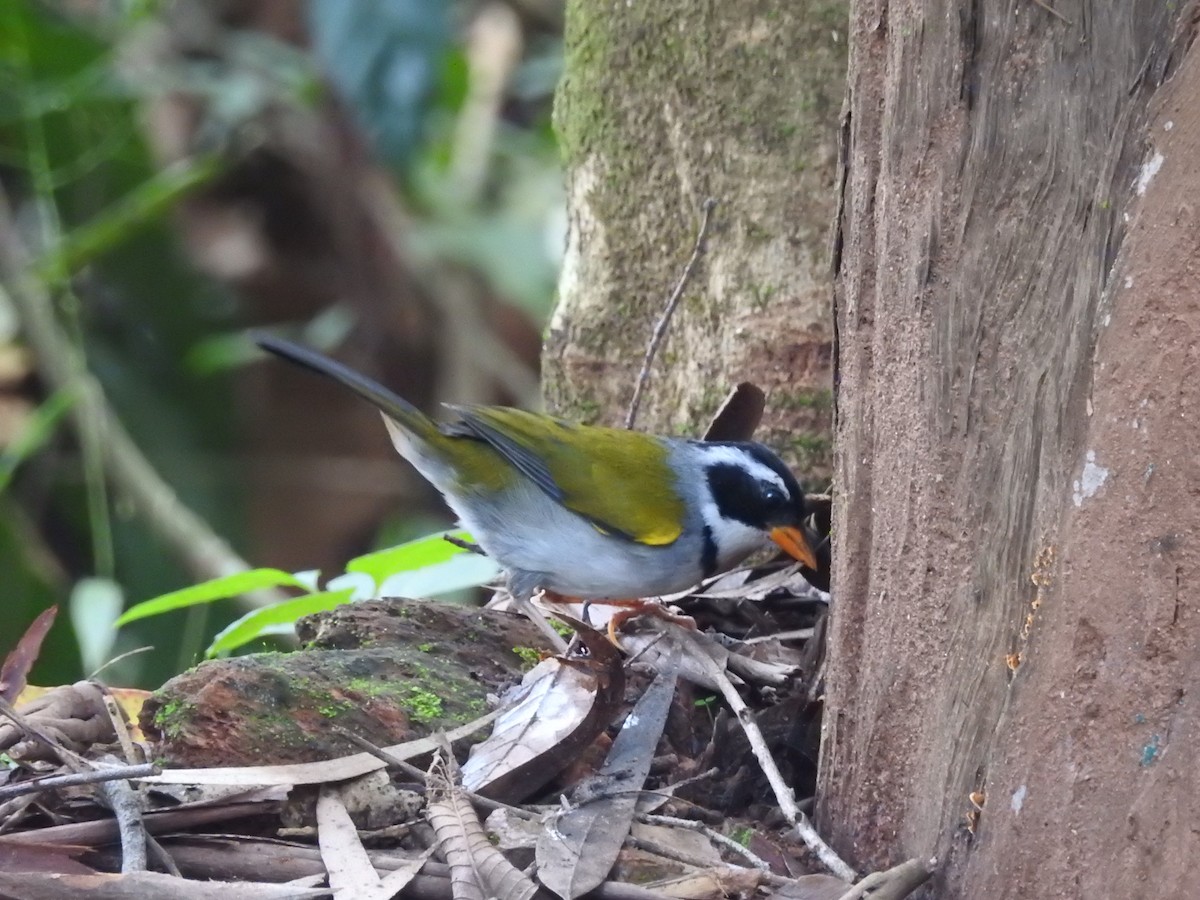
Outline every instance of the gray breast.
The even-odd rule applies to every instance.
[[[456,502],[448,495],[446,499],[485,551],[510,573],[512,591],[527,596],[540,587],[584,599],[626,599],[675,592],[695,584],[702,576],[702,529],[693,503],[688,505],[693,514],[685,524],[684,534],[669,546],[647,546],[601,532],[587,520],[559,505],[523,478],[501,498]]]

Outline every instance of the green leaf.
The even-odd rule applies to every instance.
[[[93,220],[72,230],[60,244],[34,263],[35,270],[51,284],[69,277],[95,258],[128,241],[131,233],[148,223],[159,219],[178,206],[180,200],[216,178],[225,168],[220,157],[214,154],[169,165],[140,184]]]
[[[234,597],[255,590],[283,586],[306,588],[305,584],[290,573],[278,569],[260,568],[215,579],[138,603],[124,612],[115,624],[119,627],[133,621],[190,606]]]
[[[4,492],[20,464],[43,447],[53,435],[59,422],[76,402],[76,395],[68,389],[60,389],[47,398],[36,410],[16,437],[0,455],[0,493]]]
[[[205,652],[206,657],[225,655],[255,639],[269,634],[290,633],[298,619],[306,615],[329,610],[349,600],[353,590],[314,593],[251,611],[229,625],[217,635]]]
[[[446,540],[444,536],[449,535],[468,541],[472,539],[466,531],[459,531],[440,532],[393,547],[363,555],[349,561],[346,565],[346,572],[360,572],[370,575],[379,586],[392,575],[423,568],[441,563],[468,552]]]
[[[382,597],[402,597],[421,598],[441,595],[481,585],[495,578],[501,570],[494,560],[477,554],[464,552],[448,560],[409,571],[395,573],[380,583],[378,595]]]

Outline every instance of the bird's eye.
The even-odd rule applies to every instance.
[[[778,488],[771,486],[764,486],[762,492],[763,503],[769,507],[776,508],[784,506],[787,501],[786,495]]]

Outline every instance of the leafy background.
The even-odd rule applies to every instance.
[[[31,308],[46,311],[64,342],[57,352],[94,383],[162,483],[248,563],[292,572],[321,567],[326,585],[359,555],[450,525],[438,502],[397,463],[375,459],[386,452],[376,418],[336,398],[323,408],[299,381],[274,386],[248,339],[249,328],[265,326],[345,355],[426,406],[443,399],[535,403],[537,338],[552,299],[564,226],[558,159],[548,113],[562,54],[557,6],[451,5],[431,0],[271,2],[9,2],[0,7],[0,236],[5,249],[0,296],[0,569],[5,597],[0,653],[53,603],[64,608],[45,645],[33,680],[45,684],[70,682],[125,651],[152,645],[105,670],[109,682],[152,687],[198,658],[247,608],[233,599],[195,604],[113,628],[123,609],[204,581],[215,573],[200,571],[109,467],[106,440],[80,421],[81,393],[54,383],[47,347],[34,337]],[[342,456],[303,455],[340,440]],[[346,457],[368,443],[371,458]]]

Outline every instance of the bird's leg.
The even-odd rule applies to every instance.
[[[621,648],[618,633],[623,623],[644,613],[696,630],[696,623],[691,617],[671,612],[658,601],[639,599],[620,599],[588,600],[567,596],[543,589],[542,599],[548,602],[566,604],[582,603],[584,609],[583,620],[591,624],[586,612],[593,606],[607,606],[616,608],[609,618],[607,625],[607,635],[612,645]]]
[[[617,634],[624,622],[644,614],[650,615],[668,622],[674,623],[693,631],[698,630],[695,620],[690,616],[672,612],[659,602],[643,600],[603,601],[604,605],[612,605],[621,607],[610,616],[608,627],[608,635],[611,642],[620,647]]]
[[[551,625],[543,611],[538,608],[527,595],[513,592],[511,596],[515,607],[531,621],[535,624],[559,654],[565,653],[567,649],[567,643],[563,638]]]

